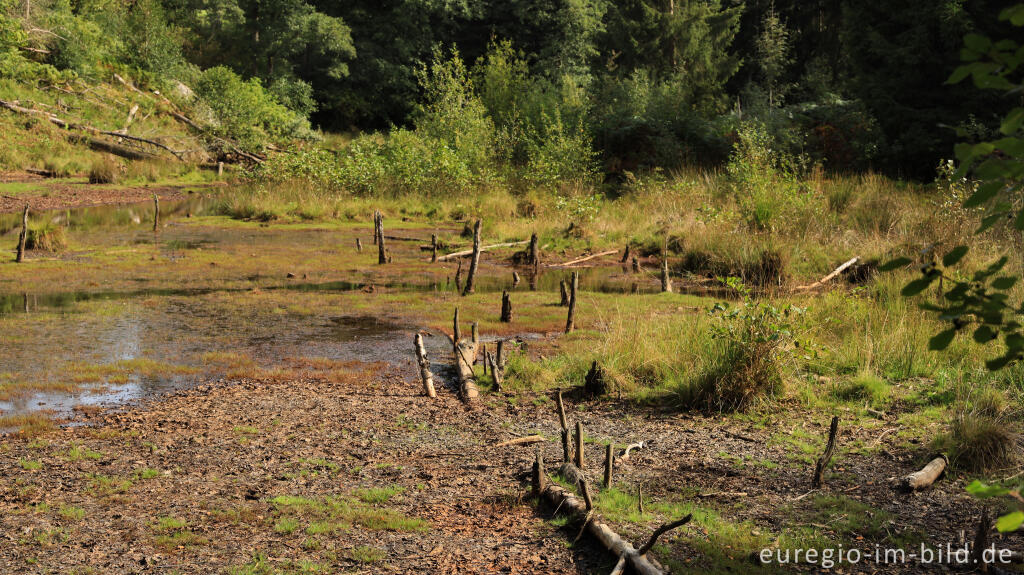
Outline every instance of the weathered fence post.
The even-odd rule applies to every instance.
[[[569,333],[573,331],[575,327],[575,315],[577,300],[578,278],[578,272],[574,271],[571,276],[569,298],[568,312],[565,333]]]
[[[633,273],[640,273],[641,271],[641,267],[639,261],[639,260],[636,256],[632,256],[632,269]]]
[[[529,259],[528,263],[536,267],[539,263],[539,257],[538,236],[535,231],[531,236],[529,247]]]
[[[22,222],[22,228],[19,236],[17,248],[16,262],[23,262],[26,246],[28,231],[28,220],[29,208],[27,204],[24,208]]]
[[[360,238],[356,238],[356,244],[357,252],[361,253],[362,251],[362,247],[361,240]]]
[[[437,260],[437,238],[436,234],[431,234],[431,249],[432,253],[431,262],[436,264]]]
[[[481,243],[481,229],[482,223],[480,219],[477,219],[474,225],[473,252],[466,283],[463,293],[464,296],[474,293],[474,281],[479,262]]]
[[[421,377],[425,395],[432,398],[436,398],[436,392],[433,384],[432,377],[429,367],[429,362],[427,358],[422,336],[420,333],[416,333],[414,340]]]
[[[512,307],[509,293],[507,291],[503,291],[502,298],[501,315],[500,320],[501,322],[510,323],[512,320]]]
[[[560,306],[565,307],[569,305],[569,299],[565,280],[560,280]]]

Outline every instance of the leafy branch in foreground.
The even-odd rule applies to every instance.
[[[948,347],[958,332],[973,326],[973,341],[983,345],[1001,338],[1004,345],[1003,355],[986,361],[989,370],[997,370],[1024,358],[1024,326],[1019,319],[1024,313],[1024,302],[1013,302],[1010,292],[1020,277],[1003,272],[1009,259],[1004,256],[983,269],[974,272],[969,280],[946,273],[948,269],[961,261],[970,249],[959,244],[943,254],[940,261],[935,253],[927,252],[929,261],[921,267],[921,275],[904,286],[902,293],[906,297],[915,296],[939,281],[940,289],[949,286],[942,294],[942,304],[922,303],[921,308],[935,313],[951,325],[931,338],[929,348],[940,351]],[[1009,222],[1017,232],[1024,231],[1024,203],[1021,192],[1024,187],[1024,106],[1016,106],[1005,116],[1000,127],[1001,138],[974,144],[962,143],[956,146],[955,153],[960,164],[953,178],[960,179],[971,175],[979,184],[963,203],[965,209],[979,208],[985,211],[976,235],[1002,222]],[[1024,92],[1024,47],[1009,39],[994,41],[980,35],[972,34],[965,37],[961,58],[964,63],[955,70],[947,83],[958,83],[970,77],[979,89],[1002,90],[1009,97],[1020,97]],[[1024,501],[1019,491],[974,481],[966,490],[979,498],[1008,497],[1016,500],[1018,509],[1000,517],[995,524],[1000,532],[1016,531],[1024,522],[1024,512],[1019,508]],[[1024,3],[1002,10],[999,18],[1017,27],[1024,26]],[[884,270],[893,270],[913,263],[909,258],[899,258],[880,266]]]

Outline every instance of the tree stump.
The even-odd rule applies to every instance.
[[[575,316],[577,300],[578,278],[578,272],[574,271],[571,276],[569,292],[569,299],[567,319],[565,330],[567,334],[571,332],[575,329]]]
[[[596,359],[585,377],[584,384],[584,393],[589,396],[594,397],[599,397],[604,395],[608,390],[608,386],[604,374],[603,369],[599,367]]]
[[[431,260],[432,264],[437,262],[437,238],[436,234],[431,234],[431,251],[432,253]]]
[[[436,398],[436,393],[432,379],[432,374],[429,368],[429,362],[426,353],[421,334],[417,333],[414,339],[414,343],[416,350],[417,358],[420,369],[420,373],[425,395],[432,398]]]
[[[631,253],[631,246],[627,243],[625,247],[623,255],[620,263],[624,264],[630,261]]]
[[[833,416],[831,423],[826,448],[822,456],[817,459],[813,480],[813,487],[820,488],[824,486],[824,472],[830,461],[834,453],[839,420],[838,416]]]
[[[16,262],[20,263],[24,261],[25,252],[28,232],[28,222],[29,208],[27,204],[23,209],[22,228],[18,240],[16,258]]]
[[[512,320],[512,306],[509,293],[507,291],[503,291],[500,321],[506,323],[510,323]]]
[[[529,246],[529,256],[528,263],[535,267],[539,265],[539,255],[538,236],[535,231],[531,236]]]
[[[639,261],[639,260],[636,256],[632,256],[632,269],[633,273],[640,273],[641,271],[641,267]]]
[[[154,192],[153,197],[154,208],[153,229],[154,233],[158,232],[160,215],[160,208],[158,195]]]
[[[475,277],[479,263],[481,243],[481,229],[482,223],[480,219],[477,219],[474,225],[473,234],[473,252],[469,270],[463,295],[464,296],[474,293],[474,285]]]
[[[566,286],[566,282],[564,280],[560,280],[560,306],[565,307],[569,305],[569,298]]]
[[[669,269],[667,254],[662,257],[661,278],[661,290],[664,294],[673,292]]]

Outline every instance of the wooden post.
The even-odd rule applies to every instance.
[[[566,286],[566,282],[564,280],[560,280],[560,306],[565,307],[569,305],[569,299]]]
[[[463,293],[464,296],[474,293],[474,285],[475,275],[478,267],[480,255],[481,241],[481,229],[482,223],[480,219],[477,219],[474,226],[473,252],[466,283]]]
[[[644,512],[643,504],[642,489],[642,485],[638,485],[637,489],[637,493],[638,511],[642,516]]]
[[[375,245],[378,243],[379,235],[379,231],[378,227],[379,221],[379,210],[374,210],[373,216],[374,222],[373,245]]]
[[[360,238],[356,238],[356,242],[357,252],[361,253],[362,251],[362,247],[361,240]]]
[[[513,289],[518,286],[521,280],[519,275],[517,271],[513,271]]]
[[[23,262],[26,246],[28,231],[28,220],[29,208],[27,204],[23,209],[22,227],[18,241],[16,257],[16,262]]]
[[[217,166],[217,177],[221,177],[223,176],[224,166],[224,162],[222,161],[218,161]]]
[[[459,317],[459,309],[460,308],[456,307],[454,312],[453,325],[453,342],[456,348],[457,348],[459,340],[461,339],[461,335]]]
[[[490,353],[487,348],[486,344],[481,344],[481,352],[483,359],[483,374],[487,375],[488,371],[488,367],[490,362]]]
[[[536,267],[539,263],[539,257],[538,236],[535,231],[531,236],[529,247],[529,259],[528,263]]]
[[[385,264],[388,262],[388,258],[385,245],[385,241],[383,227],[383,221],[384,217],[382,213],[378,212],[378,264]]]
[[[575,465],[582,471],[584,468],[583,435],[582,423],[578,421],[576,422],[575,437]]]
[[[606,489],[610,489],[613,482],[613,469],[614,465],[613,446],[610,442],[606,447],[605,475],[604,476],[604,485]]]
[[[813,487],[818,488],[824,486],[824,472],[832,457],[834,452],[839,419],[838,416],[834,416],[831,422],[826,449],[822,456],[817,460],[815,470],[813,481]]]
[[[500,321],[506,323],[510,323],[512,320],[512,307],[509,294],[507,291],[503,291],[502,297],[502,301]]]
[[[479,392],[476,383],[475,375],[473,371],[473,364],[478,351],[478,344],[464,340],[457,343],[455,353],[455,358],[461,398],[466,402],[472,402],[479,396]]]
[[[429,368],[429,362],[427,358],[422,336],[419,332],[414,337],[414,343],[416,348],[417,358],[419,364],[421,377],[425,395],[431,398],[436,398],[436,393],[432,379],[432,374]]]
[[[462,272],[462,259],[458,260],[457,270],[455,276],[455,280],[456,290],[460,292],[462,291],[462,280],[461,276]]]
[[[663,253],[661,273],[661,291],[664,293],[672,293],[672,286],[669,269],[667,254]]]
[[[154,233],[158,231],[160,215],[160,210],[158,194],[154,193],[153,196],[154,210],[153,229]]]
[[[503,370],[505,366],[506,360],[504,353],[504,346],[505,340],[498,340],[496,347],[496,359],[497,365],[499,369]]]
[[[567,334],[571,332],[575,329],[575,315],[577,299],[578,279],[578,271],[573,271],[571,277],[569,295],[569,301],[567,319],[565,331]]]
[[[472,322],[471,327],[471,340],[473,344],[479,344],[479,333],[478,322]]]
[[[630,261],[631,253],[631,249],[629,244],[627,243],[625,247],[623,255],[621,261],[621,263],[626,263]]]
[[[432,253],[431,262],[436,264],[437,260],[437,238],[436,234],[431,234],[431,249]]]
[[[633,273],[640,273],[641,269],[639,261],[637,257],[633,255],[632,260],[632,269]]]

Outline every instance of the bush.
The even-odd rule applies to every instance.
[[[39,227],[30,227],[26,239],[26,249],[37,250],[55,253],[61,252],[67,249],[68,244],[66,232],[64,227],[58,225],[49,224]]]
[[[107,156],[105,156],[101,159],[94,161],[88,175],[90,184],[107,184],[116,183],[120,175],[120,166],[114,160]]]
[[[302,139],[313,139],[309,123],[305,117],[290,110],[276,100],[262,85],[258,79],[243,80],[229,68],[219,66],[202,71],[195,88],[201,104],[207,106],[216,135],[234,139],[246,149],[259,150],[267,140]]]
[[[713,337],[719,344],[709,365],[688,385],[681,390],[678,397],[683,406],[718,412],[744,411],[758,402],[772,398],[783,389],[782,365],[788,352],[788,346],[794,341],[792,317],[803,310],[789,305],[779,309],[769,304],[752,300],[747,289],[735,278],[729,278],[726,283],[744,293],[744,303],[733,308],[727,303],[716,304],[711,313],[720,319],[713,327]]]

